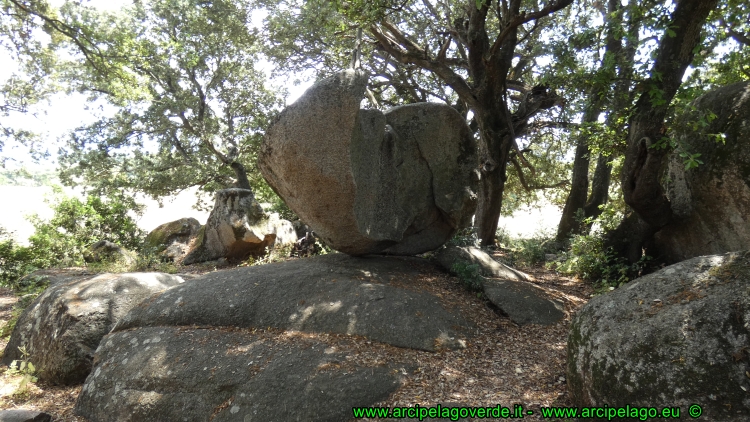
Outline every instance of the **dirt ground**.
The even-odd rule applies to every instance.
[[[380,406],[427,406],[442,405],[495,406],[499,404],[508,407],[521,403],[525,409],[536,409],[534,416],[526,416],[527,420],[537,420],[539,406],[569,406],[565,369],[567,333],[571,317],[591,297],[592,289],[588,284],[560,275],[541,266],[521,269],[535,277],[535,284],[547,290],[551,296],[564,303],[566,314],[564,320],[552,326],[517,325],[499,313],[486,300],[462,288],[457,279],[446,274],[422,274],[416,282],[409,282],[411,288],[420,288],[437,295],[448,305],[459,308],[477,325],[477,332],[464,349],[434,353],[410,350],[372,343],[364,339],[339,339],[344,349],[357,349],[357,360],[363,359],[384,363],[407,360],[416,363],[417,368],[400,389]],[[26,409],[41,410],[53,415],[53,421],[87,421],[73,414],[73,408],[81,386],[62,387],[38,383],[32,385],[27,392],[17,393],[20,376],[8,374],[4,366],[0,371],[0,409]],[[9,290],[0,288],[0,328],[8,322],[16,299]],[[336,336],[320,335],[328,342],[337,342]],[[8,339],[4,338],[0,340],[0,350],[4,350]]]

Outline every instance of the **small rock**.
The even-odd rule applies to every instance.
[[[52,418],[50,414],[42,412],[29,410],[2,410],[0,413],[0,422],[48,422],[52,420]]]

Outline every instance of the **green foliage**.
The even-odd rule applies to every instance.
[[[643,269],[648,259],[645,255],[638,263],[628,264],[626,258],[616,257],[611,248],[605,250],[602,237],[596,233],[591,235],[577,235],[572,238],[570,250],[564,253],[561,261],[553,264],[556,269],[563,274],[574,275],[583,280],[591,282],[601,288],[618,287],[629,281]]]
[[[276,262],[280,262],[288,260],[291,256],[294,245],[285,245],[284,247],[278,247],[266,248],[265,253],[260,256],[250,256],[241,266],[252,266],[263,265]]]
[[[54,214],[51,220],[45,221],[36,216],[30,218],[36,230],[29,238],[30,247],[36,264],[43,268],[54,266],[69,266],[84,265],[84,253],[89,246],[101,240],[107,240],[118,244],[127,249],[137,250],[141,247],[145,233],[138,227],[130,212],[138,214],[142,213],[142,207],[134,202],[132,198],[121,194],[103,198],[89,194],[84,202],[74,197],[65,197],[57,190],[57,195],[52,204]]]
[[[726,139],[726,135],[722,133],[708,133],[711,129],[711,123],[717,118],[716,114],[709,110],[698,110],[693,103],[678,107],[682,111],[681,122],[678,124],[687,124],[692,136],[704,136],[711,141],[724,144]],[[692,152],[684,142],[679,141],[680,137],[672,137],[664,136],[652,144],[649,148],[674,150],[683,160],[685,166],[685,170],[695,169],[704,162],[698,158],[703,154]],[[673,133],[679,131],[685,131],[687,128],[678,126],[671,131]]]
[[[479,247],[480,241],[474,229],[470,227],[468,228],[461,229],[445,244],[452,246],[457,246],[461,247],[466,246],[472,246]]]
[[[48,1],[16,2],[8,0],[0,0],[0,55],[4,56],[4,74],[8,73],[7,80],[0,79],[0,168],[9,158],[2,153],[7,140],[14,147],[22,146],[29,149],[37,158],[45,153],[39,134],[32,131],[19,128],[14,125],[14,118],[20,114],[30,113],[33,106],[48,98],[53,93],[59,90],[56,80],[57,71],[56,67],[57,61],[53,46],[42,37],[33,36],[43,26],[43,21],[33,13],[39,11],[50,12]],[[25,9],[18,8],[17,3],[23,4]]]
[[[0,228],[0,284],[7,286],[20,294],[39,287],[34,279],[22,277],[35,270],[45,268],[84,265],[84,253],[91,244],[101,240],[108,240],[127,248],[137,250],[142,244],[145,233],[138,228],[130,212],[140,213],[142,207],[134,202],[132,198],[122,195],[105,198],[89,195],[84,202],[77,198],[64,197],[58,189],[52,207],[54,213],[52,219],[45,221],[36,216],[30,218],[36,230],[29,238],[29,246],[18,245],[5,229]],[[117,271],[117,263],[100,264],[99,270]],[[121,268],[120,271],[126,271],[131,268]]]
[[[456,274],[464,287],[471,291],[477,292],[482,290],[482,284],[484,280],[483,276],[481,274],[481,270],[478,264],[473,264],[463,261],[458,261],[451,266],[451,271]]]
[[[30,171],[26,168],[14,169],[0,169],[0,186],[51,186],[55,179],[55,171]]]
[[[92,99],[104,100],[117,109],[115,115],[77,129],[60,152],[61,181],[68,185],[83,184],[93,187],[98,194],[123,189],[143,192],[156,199],[196,185],[206,193],[234,186],[240,177],[232,166],[241,165],[245,168],[251,187],[264,189],[265,184],[256,166],[258,150],[263,134],[280,106],[281,96],[266,87],[265,76],[255,65],[259,59],[258,34],[248,23],[252,20],[252,6],[249,2],[181,0],[159,0],[150,2],[137,2],[123,13],[113,15],[99,12],[77,2],[70,2],[61,10],[62,18],[88,28],[88,37],[108,52],[92,63],[79,54],[67,63],[66,81],[90,94]],[[269,190],[260,196],[275,197]]]
[[[15,393],[20,394],[26,392],[28,389],[28,384],[33,383],[38,381],[38,378],[36,377],[37,371],[33,363],[28,360],[29,354],[24,345],[18,348],[22,356],[21,360],[15,360],[11,362],[8,369],[8,373],[12,375],[20,375],[22,378]]]
[[[649,258],[644,256],[639,262],[631,265],[623,257],[616,257],[612,249],[604,249],[604,235],[618,227],[625,214],[626,207],[620,189],[612,189],[610,193],[610,201],[600,207],[601,214],[595,219],[590,218],[584,219],[580,223],[593,228],[590,234],[576,235],[571,238],[568,249],[559,255],[559,259],[549,264],[549,266],[566,275],[572,275],[591,283],[601,289],[620,286],[639,274],[645,266]]]
[[[146,271],[161,272],[171,274],[177,273],[179,269],[173,262],[165,262],[163,257],[151,250],[143,249],[137,254],[135,263],[126,269],[112,268],[111,264],[104,263],[104,267],[102,272],[124,272],[135,271],[142,272]],[[92,267],[90,263],[88,267]]]
[[[529,267],[545,261],[545,254],[555,252],[555,246],[553,236],[547,233],[539,233],[529,238],[513,238],[504,230],[499,230],[496,234],[497,243],[508,252],[508,257],[509,265],[523,267]]]
[[[17,244],[12,236],[5,228],[0,227],[0,285],[10,287],[17,289],[14,283],[22,277],[38,268],[35,264],[31,249]]]

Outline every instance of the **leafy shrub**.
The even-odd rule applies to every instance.
[[[465,228],[459,230],[454,237],[449,240],[446,244],[452,246],[457,246],[461,247],[468,246],[473,246],[477,247],[480,245],[480,241],[476,233],[473,228]]]
[[[509,248],[513,240],[511,235],[506,228],[501,226],[496,231],[495,237],[497,245],[501,248],[505,249]]]
[[[23,285],[22,277],[35,270],[45,268],[84,265],[83,253],[90,245],[100,240],[108,240],[130,249],[139,249],[142,244],[145,233],[138,228],[130,212],[140,213],[143,209],[130,198],[124,195],[112,196],[104,198],[92,195],[88,196],[85,202],[78,199],[63,196],[60,189],[56,188],[52,208],[54,213],[52,219],[45,221],[36,216],[30,218],[35,230],[29,239],[30,246],[18,245],[6,230],[0,228],[0,284],[10,287],[18,293],[30,286]]]
[[[452,265],[451,269],[457,276],[463,285],[470,291],[482,291],[482,283],[484,279],[478,264],[471,264],[460,260]]]
[[[571,240],[570,250],[563,253],[561,261],[554,264],[559,272],[570,275],[574,275],[584,280],[592,282],[603,288],[612,287],[618,287],[640,273],[649,258],[645,256],[637,263],[631,265],[624,258],[616,257],[612,249],[605,249],[602,237],[598,232],[594,234],[574,236]]]
[[[241,266],[254,266],[267,264],[277,262],[287,261],[292,255],[294,245],[285,245],[283,246],[275,246],[270,248],[266,247],[266,253],[261,256],[250,256]]]
[[[37,260],[42,264],[42,268],[53,266],[67,266],[84,265],[83,253],[92,244],[101,240],[107,240],[118,244],[126,249],[137,250],[142,246],[145,232],[138,228],[134,219],[128,214],[132,210],[137,214],[141,213],[143,207],[135,203],[132,198],[120,195],[103,198],[90,194],[83,203],[79,198],[64,197],[58,188],[52,207],[54,214],[51,220],[43,221],[37,216],[32,216],[31,221],[35,228],[35,233],[28,239]]]
[[[509,253],[507,257],[509,265],[516,266],[524,266],[528,267],[545,261],[545,254],[555,252],[555,244],[552,236],[546,233],[541,232],[529,238],[512,238],[504,229],[497,232],[496,237],[498,244]]]
[[[14,282],[22,277],[38,268],[34,264],[32,254],[30,248],[22,246],[16,243],[11,233],[4,228],[0,226],[0,285],[11,287]]]
[[[12,375],[18,375],[22,377],[18,387],[14,394],[22,394],[28,390],[28,384],[37,382],[38,378],[36,377],[37,371],[33,363],[29,361],[29,354],[24,345],[18,348],[23,358],[19,360],[13,360],[9,366],[8,373]]]

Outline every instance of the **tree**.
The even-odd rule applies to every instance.
[[[66,149],[60,151],[61,178],[66,184],[85,183],[100,192],[123,188],[147,193],[156,199],[191,186],[198,186],[207,191],[233,186],[249,189],[264,184],[254,167],[256,148],[279,103],[279,98],[265,87],[264,75],[255,69],[257,58],[257,31],[250,27],[251,9],[247,3],[229,1],[160,0],[146,3],[137,2],[122,15],[104,14],[74,3],[67,3],[60,9],[61,17],[71,27],[86,28],[88,44],[82,49],[73,37],[68,40],[78,60],[67,63],[62,77],[74,89],[104,100],[118,109],[114,115],[71,133]]]
[[[517,79],[531,62],[523,51],[517,51],[517,47],[536,36],[546,17],[570,5],[573,0],[556,0],[544,6],[535,2],[523,6],[520,0],[503,1],[473,0],[457,2],[423,0],[398,2],[383,1],[283,2],[268,20],[272,39],[284,41],[283,35],[287,35],[287,55],[295,65],[309,63],[309,58],[329,51],[333,57],[345,58],[339,35],[360,26],[369,31],[370,61],[368,65],[375,78],[374,86],[388,86],[398,95],[418,101],[439,99],[453,105],[465,115],[471,114],[479,134],[482,178],[476,220],[478,234],[484,246],[494,243],[507,175],[507,166],[513,151],[520,164],[529,165],[515,140],[529,129],[529,120],[540,111],[559,105],[562,100],[546,86],[529,86]],[[312,27],[316,21],[322,21],[315,29],[312,36],[294,37],[293,32],[284,28]],[[387,90],[379,93],[388,99]],[[313,51],[305,49],[306,45],[312,45]],[[511,89],[519,95],[509,95]],[[515,110],[510,106],[515,99]]]
[[[625,201],[634,211],[610,237],[608,242],[621,256],[625,256],[632,262],[638,261],[642,254],[642,248],[655,232],[669,223],[673,217],[671,206],[661,184],[661,176],[665,159],[671,150],[665,123],[671,102],[680,87],[686,69],[692,63],[696,50],[700,49],[703,27],[711,11],[717,6],[718,0],[683,0],[676,4],[669,23],[661,36],[649,78],[643,82],[643,91],[635,105],[628,125],[627,148],[622,172],[620,177]]]
[[[600,145],[595,149],[595,138],[602,137],[603,132],[615,133],[618,127],[622,129],[621,119],[630,105],[634,62],[634,58],[639,41],[639,31],[643,26],[644,18],[642,8],[650,5],[624,5],[618,0],[610,0],[607,5],[607,9],[601,9],[604,25],[604,51],[598,69],[592,73],[586,72],[587,79],[591,81],[582,115],[582,128],[578,132],[578,137],[574,160],[571,186],[560,221],[556,237],[557,241],[564,241],[572,235],[581,234],[587,231],[587,224],[579,220],[596,218],[601,212],[600,207],[608,201],[612,161],[617,152],[611,148],[607,149]],[[588,194],[589,180],[590,155],[598,149],[599,153],[593,177],[590,195]],[[606,113],[606,126],[599,123],[600,115]]]
[[[0,0],[0,49],[11,58],[16,65],[8,79],[0,84],[0,153],[2,153],[8,141],[25,146],[35,155],[40,155],[39,140],[38,135],[30,131],[15,128],[10,122],[15,115],[29,112],[31,107],[59,89],[55,81],[56,57],[53,45],[36,37],[35,32],[39,30],[51,30],[49,26],[44,25],[44,21],[34,14],[32,9],[50,12],[50,7],[46,1],[35,1],[25,2],[18,0]],[[0,158],[0,166],[4,167],[8,157],[3,154]]]

